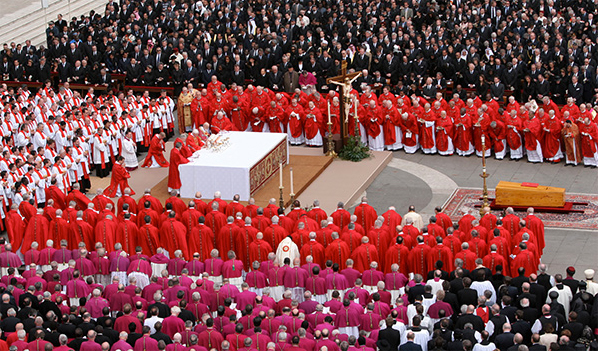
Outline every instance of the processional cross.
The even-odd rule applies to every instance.
[[[340,118],[340,126],[342,146],[346,145],[348,138],[348,121],[351,104],[351,96],[352,84],[361,74],[361,72],[347,73],[347,62],[343,60],[341,66],[341,74],[335,77],[327,78],[327,84],[334,84],[341,87],[340,94],[340,115],[344,118]]]

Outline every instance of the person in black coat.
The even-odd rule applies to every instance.
[[[392,315],[388,315],[385,321],[387,327],[383,330],[379,331],[377,344],[380,349],[382,349],[381,344],[382,341],[386,341],[389,345],[389,350],[395,350],[399,347],[400,339],[400,332],[392,327],[395,323],[395,319]]]
[[[172,65],[174,66],[170,73],[171,78],[171,82],[174,88],[174,95],[176,96],[180,95],[180,93],[182,89],[184,83],[185,77],[183,70],[180,67],[180,63],[176,62]]]
[[[575,99],[575,103],[579,105],[579,104],[583,102],[584,88],[584,86],[579,82],[577,77],[572,75],[571,79],[571,83],[569,84],[567,92],[569,97]]]
[[[470,288],[472,281],[470,278],[467,277],[463,279],[463,284],[464,288],[456,293],[460,304],[461,305],[477,305],[478,294],[476,290]]]
[[[19,60],[14,60],[12,66],[9,71],[9,75],[10,79],[15,81],[19,81],[23,80],[24,68],[20,63]]]
[[[231,78],[231,81],[239,86],[244,86],[245,82],[245,73],[241,70],[239,65],[235,64]]]
[[[153,71],[155,80],[157,86],[162,87],[166,87],[168,84],[169,72],[165,69],[164,64],[160,62],[157,67],[157,69]]]
[[[282,91],[283,86],[282,81],[283,73],[278,70],[278,66],[272,66],[271,70],[268,74],[268,85],[272,90],[277,91]]]
[[[131,58],[131,62],[126,71],[126,81],[128,85],[137,85],[141,84],[141,78],[143,74],[143,71],[141,65],[137,63],[137,59]]]

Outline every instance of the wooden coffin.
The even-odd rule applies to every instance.
[[[496,187],[496,204],[504,206],[520,206],[543,207],[563,207],[565,204],[565,189],[556,187],[544,186],[532,183],[520,183],[500,181]]]

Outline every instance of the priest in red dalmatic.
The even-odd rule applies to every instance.
[[[191,229],[190,233],[188,235],[188,242],[189,250],[190,254],[196,252],[200,254],[199,258],[201,262],[208,260],[211,252],[214,248],[214,235],[212,231],[209,227],[205,225],[205,217],[200,216],[198,220],[198,225]]]
[[[87,196],[80,191],[80,187],[78,183],[74,183],[76,184],[73,184],[72,189],[66,198],[66,203],[70,203],[71,201],[75,201],[77,210],[83,210],[87,209],[89,203],[91,202]]]
[[[380,117],[382,118],[384,139],[385,148],[391,151],[398,150],[403,147],[401,141],[402,137],[400,133],[400,120],[399,113],[393,105],[392,100],[384,100],[382,104],[382,108],[380,111]]]
[[[51,199],[54,200],[54,206],[59,209],[64,210],[66,207],[66,196],[62,190],[57,186],[57,179],[52,177],[51,184],[49,187],[45,189],[46,201]]]
[[[415,274],[419,274],[425,277],[432,268],[432,263],[429,258],[431,249],[425,242],[424,244],[424,239],[421,235],[417,237],[418,244],[413,248],[409,254],[409,267],[411,271]]]
[[[523,145],[522,134],[523,124],[521,119],[517,115],[517,111],[513,111],[505,118],[506,130],[506,137],[510,152],[510,159],[519,159],[523,157]],[[524,107],[521,108],[525,111]]]
[[[351,256],[354,262],[354,269],[362,272],[367,269],[369,269],[371,262],[380,262],[377,250],[375,246],[369,242],[369,237],[365,236],[361,238],[362,244],[357,248],[353,252]]]
[[[507,150],[507,139],[506,141],[507,133],[506,128],[504,123],[498,119],[491,122],[489,126],[488,133],[490,139],[490,143],[486,147],[493,147],[496,159],[500,160],[504,158]]]
[[[386,252],[385,261],[385,273],[390,273],[392,264],[399,264],[399,269],[398,271],[406,275],[410,272],[408,264],[409,256],[409,248],[404,245],[404,238],[401,236],[397,236],[395,245],[391,245]]]
[[[482,156],[482,137],[488,139],[489,137],[488,132],[489,126],[491,122],[489,117],[482,108],[477,109],[477,114],[472,118],[475,122],[472,127],[473,131],[473,143],[476,151],[476,155],[480,157]],[[486,143],[485,157],[489,157],[491,154],[491,148]]]
[[[208,121],[207,120],[208,106],[204,106],[205,102],[202,98],[199,93],[195,93],[194,99],[191,101],[190,108],[194,126],[194,128],[198,128]]]
[[[369,230],[373,227],[375,222],[377,218],[377,214],[375,209],[370,205],[368,204],[368,200],[366,197],[362,197],[361,202],[354,210],[354,215],[357,216],[357,223],[361,225],[367,234]]]
[[[26,223],[24,222],[23,217],[19,214],[18,210],[18,206],[12,203],[10,211],[6,215],[5,221],[8,238],[10,243],[12,243],[15,251],[17,251],[21,246],[26,227]]]
[[[300,250],[301,260],[301,264],[306,264],[306,257],[310,255],[313,259],[313,262],[323,267],[325,263],[325,249],[323,245],[316,241],[316,233],[312,232],[309,235],[309,241],[302,246]]]
[[[431,105],[427,102],[424,106],[424,110],[421,114],[418,119],[419,125],[419,142],[424,153],[429,154],[436,153],[435,128],[436,121],[437,117],[435,112],[431,109]]]
[[[454,152],[453,138],[454,128],[451,118],[448,118],[447,112],[444,110],[440,112],[439,117],[436,122],[436,146],[439,154],[445,156],[452,155]]]
[[[218,111],[212,120],[211,129],[212,133],[216,134],[221,132],[222,131],[231,131],[235,129],[234,125],[233,124],[228,117],[227,118],[223,111]]]
[[[36,214],[32,216],[27,225],[26,229],[24,233],[22,249],[25,251],[30,250],[32,242],[45,243],[48,238],[49,223],[46,217],[44,216],[43,209],[38,209]],[[19,243],[15,243],[15,247],[18,246]]]
[[[560,162],[560,161],[563,156],[561,149],[561,130],[562,126],[560,120],[556,116],[554,111],[549,111],[549,118],[545,120],[542,124],[543,137],[541,143],[543,156],[549,161],[556,163]]]
[[[128,179],[130,177],[130,173],[126,169],[124,165],[125,161],[123,156],[118,156],[116,162],[113,167],[112,172],[111,178],[111,182],[110,186],[106,188],[105,192],[107,196],[112,197],[116,197],[121,196],[126,188],[129,188]],[[135,192],[131,190],[131,195],[135,195]]]
[[[168,167],[169,164],[167,160],[164,158],[163,153],[165,149],[165,144],[163,140],[167,135],[163,132],[159,133],[161,134],[157,134],[151,139],[149,150],[142,167],[158,168],[159,167]]]
[[[173,257],[175,251],[180,249],[185,257],[185,261],[189,259],[189,253],[187,243],[186,227],[181,223],[175,219],[176,213],[171,211],[168,216],[167,220],[162,223],[160,230],[160,237],[163,247],[167,250],[171,257]]]
[[[461,156],[466,156],[471,155],[474,151],[472,140],[472,123],[471,116],[467,112],[467,110],[464,106],[456,117],[454,121],[454,126],[455,130],[454,135],[454,143],[457,154]]]
[[[304,126],[306,142],[307,146],[323,146],[322,128],[323,120],[322,114],[319,108],[317,108],[314,102],[310,101],[308,104],[308,108],[305,111],[305,122]]]
[[[268,123],[269,128],[270,132],[275,133],[284,133],[285,118],[285,114],[283,108],[276,103],[273,99],[270,103],[270,106],[266,109],[265,113],[266,123]]]
[[[543,156],[542,147],[540,141],[542,138],[541,123],[539,119],[535,118],[533,113],[529,113],[529,117],[523,121],[523,127],[525,146],[528,161],[534,163],[543,163]]]
[[[157,253],[157,250],[160,246],[159,231],[155,225],[152,221],[150,216],[146,215],[143,219],[144,224],[138,228],[139,241],[138,239],[139,245],[144,253],[151,257]]]
[[[339,238],[339,233],[333,232],[331,236],[333,240],[325,249],[325,256],[326,260],[330,260],[335,263],[338,263],[342,269],[346,268],[346,262],[351,256],[351,252],[347,243]]]
[[[225,110],[230,119],[234,126],[234,130],[239,131],[246,131],[248,123],[246,115],[247,111],[246,104],[245,104],[239,100],[239,96],[235,95],[225,106]]]
[[[583,160],[585,166],[589,166],[595,169],[598,165],[598,127],[595,122],[591,122],[590,118],[586,117],[583,121],[583,123],[579,125],[579,132],[581,136],[581,141],[580,141]]]
[[[418,133],[419,129],[416,117],[412,113],[404,112],[401,116],[401,130],[403,134],[402,137],[402,142],[406,153],[411,154],[415,153],[418,149]]]
[[[270,252],[273,252],[272,248],[270,244],[264,240],[264,236],[262,232],[258,232],[256,236],[256,240],[255,240],[249,244],[249,261],[252,262],[256,261],[260,263],[266,261]]]
[[[305,119],[304,110],[302,106],[298,102],[296,98],[293,98],[290,105],[287,109],[287,132],[289,136],[289,143],[292,145],[300,145],[305,142],[304,129],[304,123]]]
[[[180,178],[179,165],[188,163],[190,161],[185,157],[181,154],[182,142],[176,142],[173,149],[171,150],[170,159],[169,169],[168,184],[168,190],[169,192],[173,189],[177,190],[181,188],[181,182]]]
[[[80,242],[84,242],[86,245],[86,247],[94,247],[94,243],[98,241],[94,241],[94,231],[90,224],[82,220],[82,211],[78,211],[76,220],[70,223],[70,237],[69,244],[71,248],[76,248]],[[110,248],[106,247],[107,251]]]

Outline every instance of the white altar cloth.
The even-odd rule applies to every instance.
[[[186,198],[193,198],[197,191],[201,192],[203,198],[212,198],[215,191],[220,191],[223,200],[232,200],[234,194],[239,194],[242,201],[246,201],[269,179],[278,172],[280,162],[288,163],[287,133],[230,132],[225,135],[229,137],[230,146],[221,152],[215,152],[205,149],[199,151],[199,157],[186,164],[179,165],[181,183],[180,196]]]

